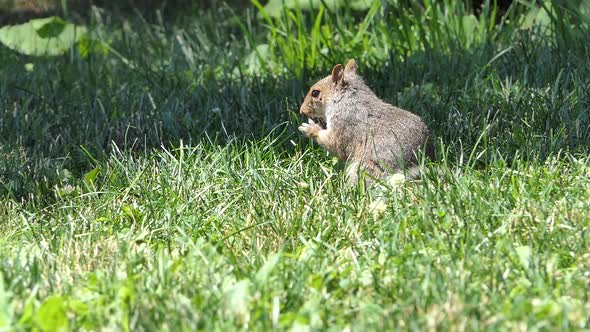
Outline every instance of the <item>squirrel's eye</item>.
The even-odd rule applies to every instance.
[[[318,97],[320,93],[320,91],[318,90],[313,90],[311,93],[312,97]]]

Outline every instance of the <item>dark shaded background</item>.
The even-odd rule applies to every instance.
[[[155,19],[157,11],[165,17],[175,16],[185,11],[189,8],[207,8],[226,5],[236,8],[251,6],[251,0],[227,0],[223,1],[215,0],[123,0],[119,1],[105,0],[67,0],[66,4],[67,15],[82,18],[87,14],[90,7],[96,6],[115,14],[127,15],[140,13],[147,20]],[[66,16],[60,0],[0,0],[0,25],[15,24],[24,22],[32,18],[45,17],[52,15]],[[497,0],[500,15],[505,12],[513,0]],[[485,0],[465,0],[467,5],[476,9],[481,7]],[[404,0],[409,6],[412,0]],[[260,1],[264,4],[268,1]]]

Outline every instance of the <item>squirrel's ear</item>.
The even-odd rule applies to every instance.
[[[347,63],[344,70],[346,74],[347,73],[356,73],[357,67],[357,65],[354,59],[350,59]]]
[[[341,64],[336,64],[338,65],[335,65],[332,71],[332,80],[335,84],[336,83],[340,82],[343,78],[343,69]]]

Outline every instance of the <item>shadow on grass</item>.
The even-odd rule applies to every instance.
[[[294,116],[306,91],[315,80],[328,74],[331,68],[320,68],[302,78],[266,76],[244,78],[236,74],[237,67],[229,65],[214,67],[203,64],[190,71],[182,57],[174,53],[166,59],[141,59],[141,49],[134,67],[108,58],[71,61],[66,57],[51,59],[24,59],[0,49],[0,56],[7,60],[2,71],[0,128],[4,150],[0,180],[5,185],[0,190],[22,196],[33,188],[32,184],[66,169],[79,177],[93,167],[82,146],[96,159],[104,159],[115,144],[120,148],[141,151],[168,145],[208,140],[215,144],[223,144],[229,140],[259,140],[277,126],[284,126],[285,141],[292,139],[305,143],[295,128],[298,124]],[[469,155],[474,148],[483,153],[479,164],[487,164],[496,157],[511,158],[517,155],[541,160],[562,149],[577,151],[590,148],[588,107],[590,96],[586,88],[589,84],[590,65],[587,61],[573,67],[572,60],[588,55],[585,45],[567,50],[557,49],[546,40],[534,38],[523,33],[509,46],[488,45],[471,50],[457,50],[450,55],[435,51],[417,52],[402,61],[393,55],[378,68],[368,68],[361,63],[359,71],[377,94],[387,101],[421,115],[431,127],[433,133],[451,148],[451,156]],[[34,61],[35,70],[27,73],[24,63]],[[291,149],[286,143],[282,148]],[[217,50],[219,56],[225,50]]]

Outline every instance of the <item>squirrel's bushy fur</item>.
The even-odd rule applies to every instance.
[[[301,125],[299,129],[344,162],[357,164],[372,176],[379,178],[389,174],[406,171],[417,166],[420,149],[430,158],[435,159],[428,128],[419,116],[386,103],[376,96],[356,72],[357,68],[356,62],[351,58],[344,69],[337,64],[330,75],[313,85],[304,100],[300,112],[309,118],[309,122]]]

